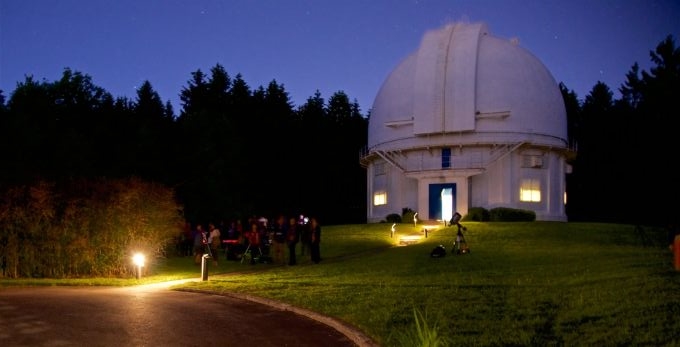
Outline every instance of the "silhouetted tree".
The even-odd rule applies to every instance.
[[[325,111],[325,101],[321,94],[319,90],[317,89],[312,97],[308,98],[305,104],[299,106],[296,112],[296,117],[301,121],[308,125],[320,124],[326,114]]]
[[[181,134],[179,140],[182,144],[180,170],[184,176],[177,186],[179,196],[185,202],[187,217],[193,221],[200,220],[204,222],[211,218],[221,214],[233,207],[233,203],[229,203],[232,192],[226,193],[234,182],[239,180],[239,171],[234,165],[241,147],[232,114],[231,78],[219,63],[211,69],[211,74],[209,80],[199,69],[192,74],[192,79],[180,94],[183,109],[178,118]]]
[[[356,219],[359,212],[365,217],[366,210],[361,207],[365,204],[357,203],[358,189],[365,197],[365,170],[359,164],[359,151],[367,144],[367,133],[368,123],[366,119],[361,116],[357,103],[350,103],[346,94],[342,91],[338,91],[329,98],[326,116],[330,124],[325,138],[322,156],[324,175],[328,181],[334,182],[333,186],[328,184],[323,195],[327,208],[327,219],[332,222],[336,222],[341,219],[346,218]]]
[[[617,168],[611,160],[613,141],[611,112],[613,105],[612,92],[607,85],[599,81],[585,99],[582,110],[581,125],[577,140],[579,150],[578,155],[574,163],[574,175],[578,177],[582,195],[573,197],[573,199],[582,198],[574,202],[580,205],[586,219],[598,216],[607,219],[611,219],[611,205],[607,205],[608,196],[611,192],[610,186],[612,174],[616,172]]]
[[[4,112],[4,111],[6,107],[5,102],[6,102],[6,98],[4,94],[4,91],[0,89],[0,112]]]
[[[676,48],[672,37],[668,36],[649,54],[654,65],[649,72],[640,69],[636,61],[626,76],[626,81],[619,89],[622,95],[621,100],[613,100],[611,90],[599,81],[585,100],[577,127],[578,156],[574,163],[574,172],[569,179],[569,187],[577,193],[570,195],[570,211],[576,211],[575,216],[578,220],[601,221],[611,221],[629,223],[662,225],[678,217],[673,205],[664,202],[680,194],[680,185],[675,176],[675,164],[668,154],[678,151],[674,118],[678,108],[676,99],[680,92],[680,51]]]
[[[678,222],[677,212],[674,205],[667,203],[680,194],[680,183],[677,179],[676,162],[673,158],[673,153],[677,153],[680,148],[677,138],[677,116],[679,107],[677,98],[680,93],[680,49],[676,47],[674,39],[669,35],[649,54],[653,65],[648,72],[644,70],[640,71],[641,79],[637,74],[637,70],[632,70],[627,76],[627,82],[622,88],[629,98],[638,100],[632,120],[634,132],[628,137],[635,145],[631,150],[631,158],[634,164],[630,169],[636,172],[635,176],[641,187],[638,191],[640,197],[639,202],[646,202],[639,208],[646,221],[659,223]]]
[[[258,149],[260,153],[252,155],[259,163],[251,163],[252,167],[257,169],[249,171],[257,181],[260,189],[254,198],[261,202],[262,213],[272,216],[279,213],[287,213],[286,209],[295,210],[301,203],[298,193],[299,188],[302,183],[298,168],[301,170],[300,151],[301,129],[298,124],[294,122],[294,113],[290,98],[284,86],[273,79],[265,88],[261,87],[253,94],[254,106],[254,112],[252,116],[258,125],[250,131],[250,142],[255,141],[254,148]],[[287,207],[278,202],[276,196],[286,196]]]
[[[24,82],[18,84],[9,101],[6,116],[6,141],[12,146],[6,149],[8,169],[3,176],[10,180],[30,181],[38,176],[54,179],[97,175],[100,161],[95,140],[102,121],[102,115],[110,110],[113,104],[111,95],[102,88],[93,84],[89,76],[78,72],[74,72],[67,68],[63,73],[61,79],[55,82],[35,82],[31,76],[27,76]]]
[[[167,111],[159,95],[153,88],[149,81],[144,81],[137,91],[137,97],[132,110],[133,116],[131,125],[132,137],[126,140],[131,142],[129,157],[134,163],[134,174],[147,180],[152,181],[158,180],[166,182],[170,179],[166,177],[168,165],[172,162],[173,156],[170,151],[173,139],[168,136],[172,133],[174,119]]]

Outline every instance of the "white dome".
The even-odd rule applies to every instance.
[[[567,148],[567,134],[566,111],[560,90],[552,75],[538,59],[515,41],[491,36],[484,24],[456,23],[425,33],[418,50],[405,58],[390,74],[380,89],[374,101],[369,120],[368,149],[397,149],[401,147],[423,146],[431,135],[445,135],[442,145],[449,145],[454,141],[463,145],[467,143],[506,143],[524,141],[563,148]]]

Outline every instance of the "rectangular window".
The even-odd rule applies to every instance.
[[[522,158],[522,167],[527,168],[543,168],[544,165],[543,160],[543,156],[539,155],[523,155]]]
[[[385,173],[385,164],[384,162],[374,163],[374,174],[375,176],[384,175]]]
[[[520,183],[520,201],[527,202],[541,202],[541,192],[540,183],[538,179],[522,179]]]
[[[441,167],[444,168],[450,168],[451,166],[451,148],[442,148],[441,155]]]
[[[385,191],[374,192],[374,205],[376,206],[385,205],[387,202],[387,195]]]

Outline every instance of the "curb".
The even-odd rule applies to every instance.
[[[286,311],[291,311],[295,313],[309,318],[326,325],[336,330],[344,335],[352,341],[359,347],[380,347],[373,340],[361,331],[351,325],[334,318],[322,315],[313,311],[273,300],[251,295],[226,292],[221,293],[208,291],[182,288],[172,289],[174,290],[192,292],[216,295],[227,296],[243,300],[254,302],[272,307],[279,310]],[[179,281],[173,284],[178,284],[190,281],[198,281],[196,280],[188,280],[186,281]]]

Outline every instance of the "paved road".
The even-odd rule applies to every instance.
[[[338,347],[377,346],[360,332],[336,320],[299,309],[263,299],[169,290],[167,284],[130,287],[52,287],[0,288],[0,346],[176,346],[237,346],[254,347],[311,346]]]

